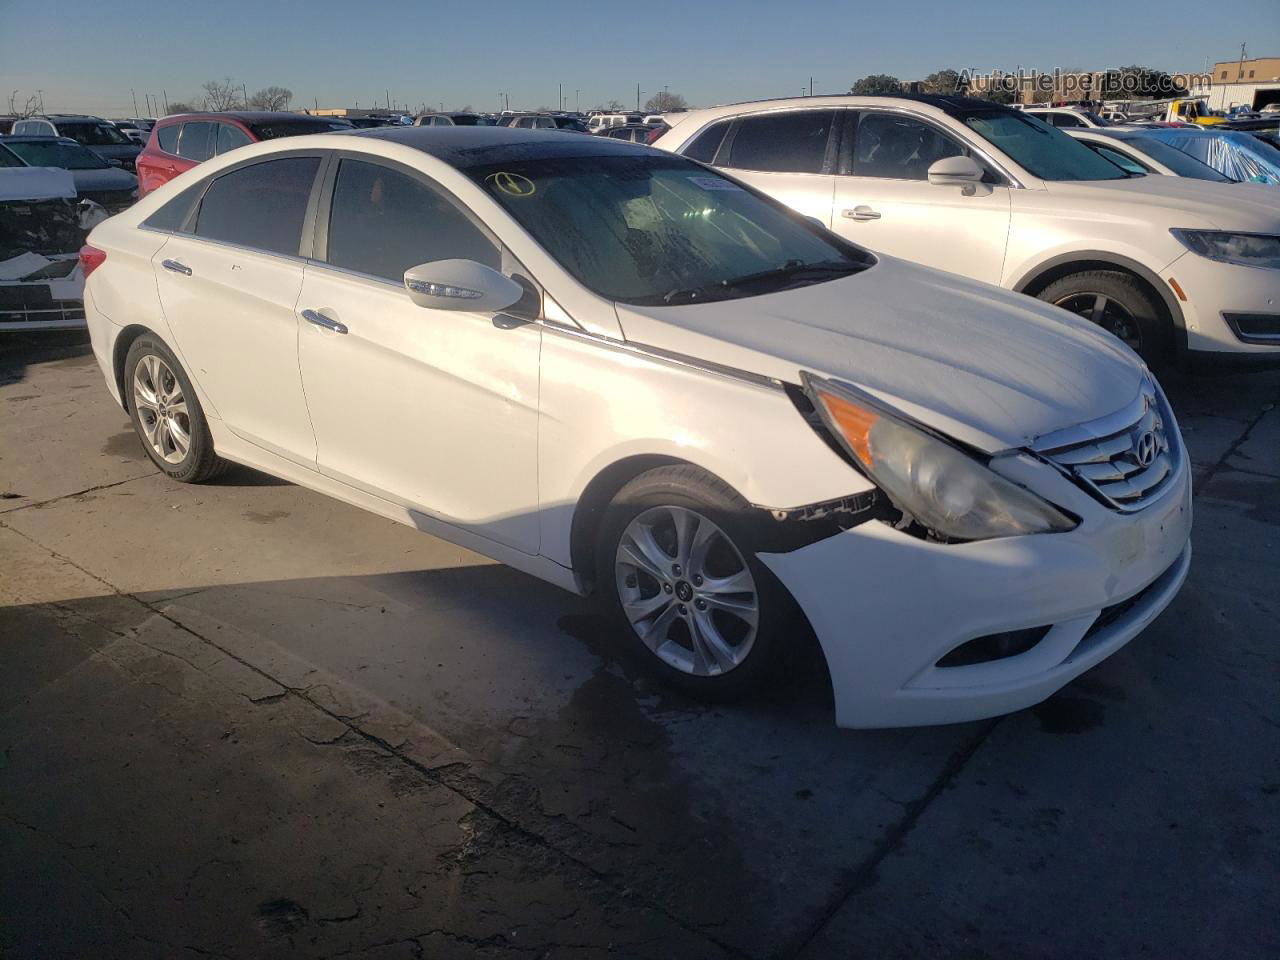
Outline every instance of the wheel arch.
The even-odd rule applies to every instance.
[[[113,347],[112,366],[114,381],[124,409],[129,412],[129,394],[125,387],[125,364],[130,349],[135,341],[143,335],[159,336],[155,331],[141,324],[130,324],[122,329],[115,339]]]
[[[652,469],[665,466],[698,465],[676,457],[658,454],[639,454],[625,457],[604,467],[587,483],[574,509],[570,529],[570,553],[572,568],[581,593],[586,597],[595,591],[596,543],[600,523],[606,509],[620,490],[634,478]]]
[[[1086,250],[1059,255],[1028,270],[1012,287],[1014,291],[1034,296],[1055,281],[1072,274],[1094,270],[1106,270],[1122,272],[1133,276],[1154,294],[1157,304],[1162,306],[1166,318],[1173,325],[1175,352],[1180,356],[1187,350],[1187,334],[1184,315],[1175,295],[1156,273],[1132,258],[1106,251]]]

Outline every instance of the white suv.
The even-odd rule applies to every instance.
[[[1036,296],[1088,317],[1124,340],[1150,361],[1164,361],[1184,352],[1243,363],[1280,363],[1280,191],[1262,185],[1213,183],[1184,178],[1130,175],[1055,128],[1025,113],[980,100],[955,97],[873,97],[835,96],[747,103],[671,115],[674,127],[654,145],[730,171],[843,236],[872,249]]]

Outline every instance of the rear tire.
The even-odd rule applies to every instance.
[[[624,485],[605,512],[596,549],[598,594],[608,616],[614,621],[632,659],[665,684],[701,699],[726,700],[741,698],[775,679],[798,620],[793,599],[751,549],[751,507],[729,485],[693,466],[671,466],[650,470]]]
[[[1091,321],[1123,341],[1152,366],[1163,364],[1172,356],[1174,341],[1173,327],[1155,296],[1139,278],[1121,271],[1090,270],[1068,275],[1049,284],[1038,294],[1038,298],[1062,307]]]
[[[131,343],[124,366],[124,389],[133,426],[152,462],[171,479],[187,483],[198,483],[212,478],[224,471],[229,464],[216,455],[205,417],[189,378],[169,348],[155,336],[144,334]]]

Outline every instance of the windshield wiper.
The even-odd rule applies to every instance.
[[[782,266],[719,281],[696,288],[684,289],[673,289],[663,296],[663,302],[669,304],[678,299],[716,299],[718,294],[727,293],[752,284],[776,280],[784,281],[803,280],[813,277],[823,277],[835,274],[847,274],[857,272],[865,268],[864,264],[846,260],[823,261],[814,263],[792,260]],[[786,288],[779,285],[778,290]]]

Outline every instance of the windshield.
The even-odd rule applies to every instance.
[[[9,148],[16,153],[31,166],[60,168],[70,170],[102,169],[111,167],[109,163],[91,150],[76,145],[51,141],[21,141],[8,144]]]
[[[587,132],[587,126],[576,118],[560,117],[553,118],[557,128],[571,130],[579,132]]]
[[[252,122],[247,125],[258,140],[268,140],[277,138],[354,129],[353,125],[344,119],[299,118],[286,120],[275,120],[264,122]]]
[[[746,297],[835,278],[865,269],[875,261],[868,253],[806,223],[798,214],[705,168],[676,156],[598,156],[554,158],[481,166],[465,170],[571,274],[590,289],[607,298],[631,304],[677,304]]]
[[[1179,176],[1218,182],[1237,182],[1191,156],[1169,145],[1148,137],[1133,137],[1129,141],[1154,160],[1167,167]]]
[[[59,135],[70,138],[83,145],[88,146],[131,145],[132,141],[113,125],[102,123],[60,123],[56,124]]]
[[[1126,175],[1124,171],[1061,131],[1021,111],[978,109],[958,113],[957,117],[968,127],[1000,150],[1033,175],[1047,181],[1084,181],[1124,179]]]

